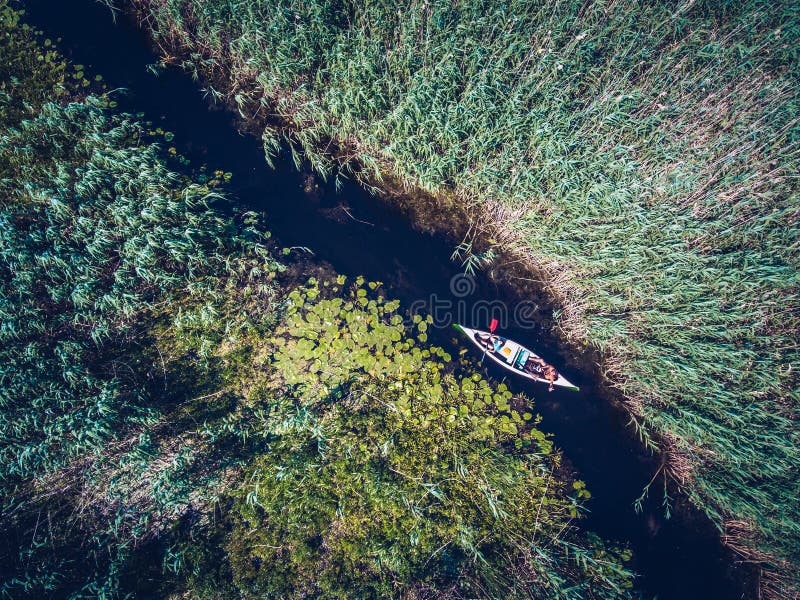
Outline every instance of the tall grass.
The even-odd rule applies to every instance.
[[[0,596],[63,594],[68,589],[79,597],[114,597],[120,569],[138,543],[151,538],[198,505],[218,479],[214,469],[199,467],[198,441],[172,425],[164,431],[174,389],[167,390],[167,372],[153,385],[154,358],[148,359],[147,322],[165,305],[176,311],[185,297],[223,297],[227,284],[242,290],[239,280],[268,283],[254,271],[276,269],[255,231],[241,230],[208,206],[210,190],[169,169],[159,146],[139,143],[144,128],[127,118],[109,116],[92,97],[85,103],[43,105],[36,117],[0,134],[0,466],[0,491],[3,495],[0,556],[8,575],[0,585]],[[48,515],[48,527],[37,527],[40,514]],[[271,314],[269,302],[262,302],[263,315]]]
[[[190,596],[197,597],[299,596],[306,590],[323,595],[374,596],[374,592],[462,595],[470,590],[523,597],[630,598],[633,575],[623,564],[631,554],[572,526],[590,492],[571,477],[532,414],[511,409],[511,393],[474,375],[444,375],[445,351],[421,346],[429,323],[417,318],[415,335],[396,312],[400,302],[387,301],[361,279],[344,289],[344,276],[295,290],[268,248],[256,214],[223,215],[209,204],[221,198],[189,174],[173,171],[176,159],[152,142],[144,124],[101,108],[109,100],[93,97],[63,105],[45,102],[49,95],[66,97],[61,56],[26,72],[26,57],[3,57],[17,81],[0,98],[0,498],[0,596],[94,598]],[[0,45],[17,53],[37,52],[36,36],[0,1]],[[275,532],[279,542],[304,546],[288,560],[266,553],[259,542]],[[266,514],[272,515],[255,531],[248,523]],[[240,476],[247,465],[255,491]],[[288,476],[302,477],[303,485],[292,485]],[[290,517],[283,532],[278,515]]]
[[[372,185],[388,172],[410,187],[453,194],[488,222],[493,236],[547,274],[548,285],[561,304],[560,329],[572,342],[586,341],[604,351],[607,378],[626,395],[632,415],[671,455],[671,475],[721,527],[734,522],[776,560],[800,561],[796,541],[800,533],[798,408],[798,173],[800,147],[798,66],[800,10],[796,2],[735,1],[638,2],[420,1],[388,2],[134,0],[154,34],[185,67],[226,90],[245,117],[273,116],[295,147],[303,149],[320,172],[330,172],[337,161],[360,166],[362,178]],[[265,131],[267,149],[277,130]]]

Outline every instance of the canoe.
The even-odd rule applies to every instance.
[[[455,328],[465,334],[489,359],[520,376],[539,382],[549,384],[549,380],[523,369],[524,365],[532,358],[543,360],[539,355],[519,344],[501,336],[494,335],[497,341],[489,351],[487,346],[479,340],[478,336],[486,338],[493,335],[485,331],[470,328],[456,324]],[[567,380],[564,376],[559,373],[558,378],[552,382],[554,386],[558,386],[576,391],[580,389]]]

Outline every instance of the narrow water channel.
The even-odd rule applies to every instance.
[[[479,302],[503,302],[512,310],[519,302],[481,275],[452,286],[460,266],[450,260],[456,241],[418,233],[400,216],[354,185],[345,185],[339,193],[325,185],[316,193],[307,193],[309,177],[297,171],[284,159],[274,171],[267,168],[258,139],[237,133],[232,115],[224,110],[210,110],[199,85],[177,69],[168,69],[156,77],[146,66],[158,62],[145,34],[121,14],[114,23],[109,9],[94,0],[29,0],[24,3],[29,21],[52,39],[63,38],[59,46],[74,62],[86,65],[88,74],[102,74],[110,88],[125,87],[128,91],[117,99],[124,110],[143,113],[157,126],[174,133],[178,151],[196,163],[234,173],[230,192],[246,207],[267,213],[269,227],[283,246],[308,247],[316,260],[328,262],[338,273],[383,281],[389,296],[400,298],[406,308],[421,302],[430,307],[431,297],[468,313]],[[550,433],[593,494],[584,526],[606,538],[629,543],[634,553],[634,568],[642,575],[637,584],[646,597],[718,599],[747,597],[746,573],[731,564],[710,521],[698,515],[664,518],[661,489],[654,489],[639,515],[632,504],[658,468],[657,459],[647,455],[627,427],[624,415],[601,398],[593,366],[576,364],[560,353],[558,342],[536,323],[504,329],[503,334],[540,351],[581,388],[581,392],[559,391],[548,393],[545,386],[526,383],[519,379],[505,380],[511,389],[535,398],[535,410],[543,416],[542,428]],[[457,342],[450,328],[441,328],[434,339],[457,356]],[[502,379],[504,374],[486,365],[494,377]]]

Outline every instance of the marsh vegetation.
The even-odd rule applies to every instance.
[[[203,81],[208,93],[263,126],[268,159],[284,138],[325,176],[353,176],[375,189],[385,180],[459,204],[485,225],[479,240],[521,257],[545,282],[560,310],[559,332],[577,347],[586,343],[602,352],[606,381],[620,391],[643,443],[667,457],[662,484],[676,486],[715,521],[733,550],[764,567],[763,589],[780,597],[796,584],[800,507],[798,503],[798,255],[798,35],[800,16],[796,3],[750,1],[653,3],[615,2],[536,4],[521,2],[388,2],[340,4],[331,2],[135,0],[131,3],[164,51],[164,60],[179,64]]]
[[[132,115],[119,114],[80,65],[70,65],[1,1],[2,44],[7,53],[0,105],[0,485],[4,500],[0,522],[1,595],[12,597],[118,597],[126,595],[353,597],[396,596],[617,598],[632,595],[633,575],[625,565],[630,552],[575,526],[591,493],[562,460],[551,439],[540,431],[530,401],[483,377],[427,341],[428,319],[405,322],[400,304],[386,297],[379,283],[330,274],[307,277],[315,268],[272,242],[262,218],[224,199],[224,173],[208,177],[164,146],[171,136]]]

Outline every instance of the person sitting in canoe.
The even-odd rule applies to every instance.
[[[488,334],[481,332],[475,332],[475,339],[488,350],[494,352],[499,352],[503,347],[505,340],[494,334]]]
[[[549,382],[549,386],[548,391],[553,391],[554,387],[554,382],[558,379],[559,375],[558,371],[551,365],[538,356],[529,355],[528,358],[523,367],[525,371],[537,377],[545,379]]]

